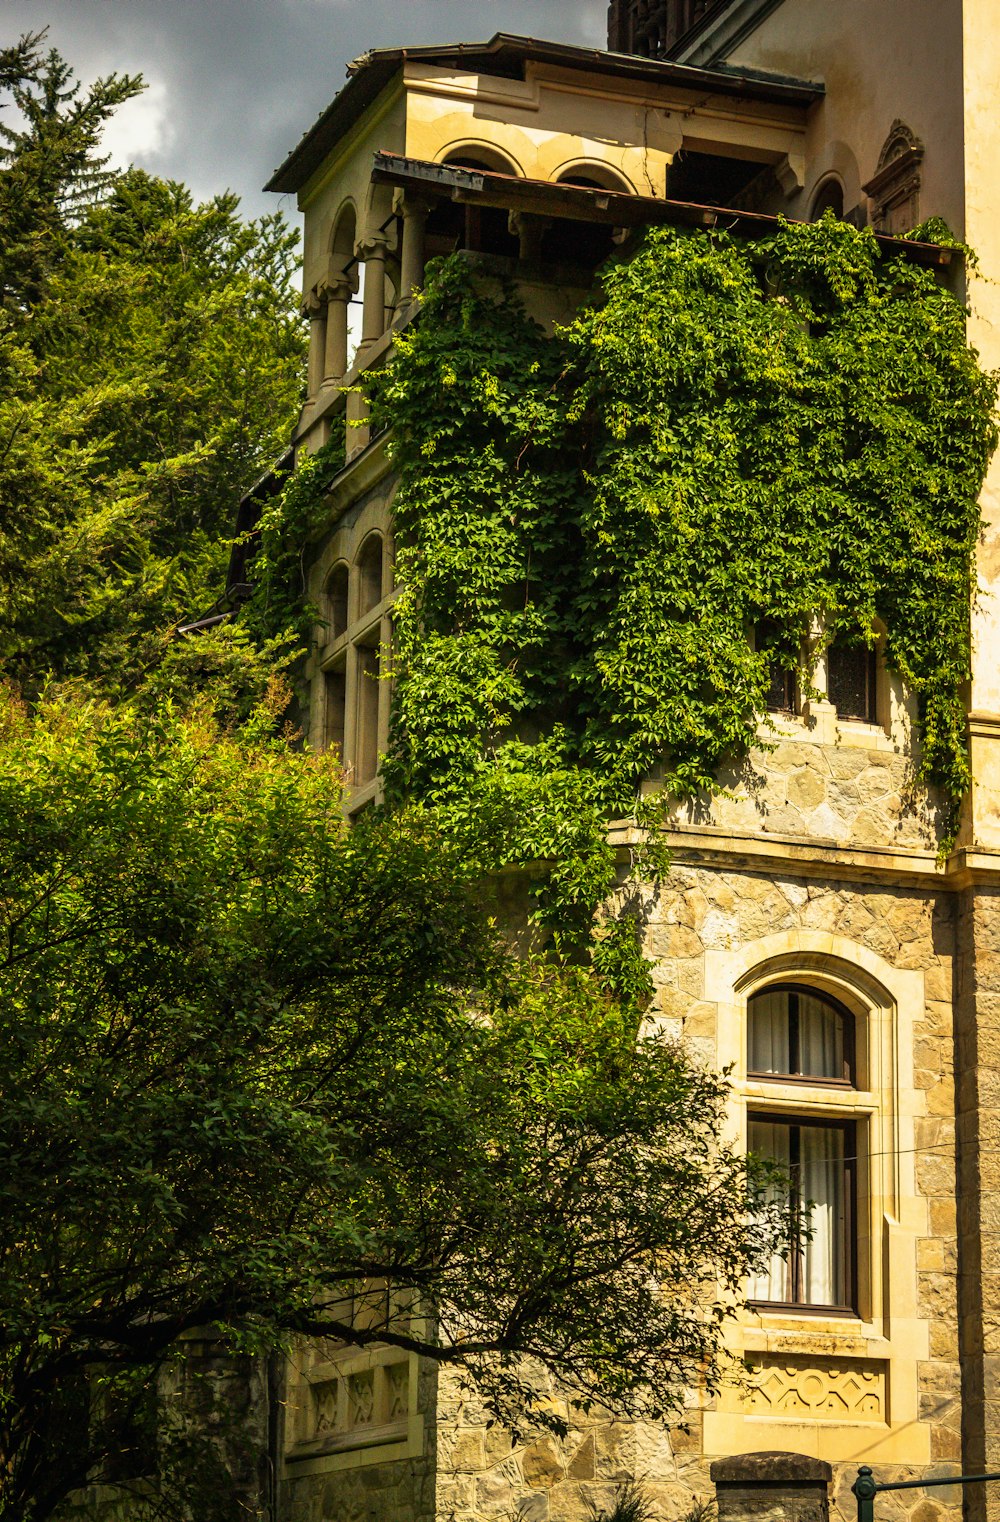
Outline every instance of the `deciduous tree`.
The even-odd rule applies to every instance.
[[[208,1323],[248,1348],[274,1347],[294,1333],[390,1343],[463,1368],[502,1414],[533,1412],[522,1358],[536,1359],[583,1401],[598,1398],[620,1412],[672,1414],[687,1383],[719,1380],[721,1322],[770,1235],[766,1214],[746,1225],[755,1176],[719,1139],[725,1081],[698,1068],[663,1035],[638,1033],[638,1010],[610,999],[591,974],[514,958],[471,896],[468,872],[425,823],[404,814],[344,832],[336,767],[279,741],[219,732],[209,721],[43,702],[33,718],[8,697],[0,713],[0,1423],[0,1519],[39,1522],[121,1446],[121,1425],[97,1412],[70,1443],[68,1414],[83,1385],[111,1387],[120,1411],[138,1410],[185,1334]],[[349,1308],[376,1286],[365,1317]]]

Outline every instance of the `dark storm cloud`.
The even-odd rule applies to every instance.
[[[346,62],[371,47],[483,39],[500,30],[595,46],[605,45],[606,0],[4,0],[0,41],[49,25],[49,39],[85,79],[114,71],[142,72],[149,86],[145,97],[125,108],[108,139],[117,161],[134,161],[153,172],[184,180],[202,198],[229,186],[240,194],[249,213],[277,207],[279,198],[261,193],[261,185],[344,83]]]

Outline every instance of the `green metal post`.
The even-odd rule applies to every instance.
[[[861,1466],[858,1473],[858,1477],[852,1488],[852,1493],[857,1497],[857,1522],[874,1522],[874,1498],[878,1490],[876,1483],[873,1478],[872,1469],[868,1466]]]

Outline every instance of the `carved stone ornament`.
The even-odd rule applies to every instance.
[[[873,204],[873,225],[877,231],[898,234],[908,231],[919,222],[919,193],[921,182],[921,167],[925,151],[923,144],[905,123],[897,119],[893,124],[880,154],[875,174],[862,188]]]
[[[752,1387],[745,1398],[749,1411],[778,1418],[832,1420],[844,1422],[886,1422],[886,1366],[882,1361],[825,1358],[767,1354],[750,1356]]]

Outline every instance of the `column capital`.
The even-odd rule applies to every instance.
[[[379,231],[366,235],[356,246],[356,256],[360,259],[366,261],[371,258],[384,258],[387,252],[389,240],[386,233]]]
[[[303,298],[300,309],[301,315],[312,320],[318,320],[323,316],[325,307],[325,300],[321,295],[318,287],[314,286]]]
[[[435,199],[422,194],[412,189],[400,189],[396,190],[393,200],[393,210],[405,219],[411,217],[426,217],[434,209]]]
[[[355,284],[345,275],[327,277],[318,284],[317,291],[320,298],[327,303],[340,301],[349,302],[356,289]]]

